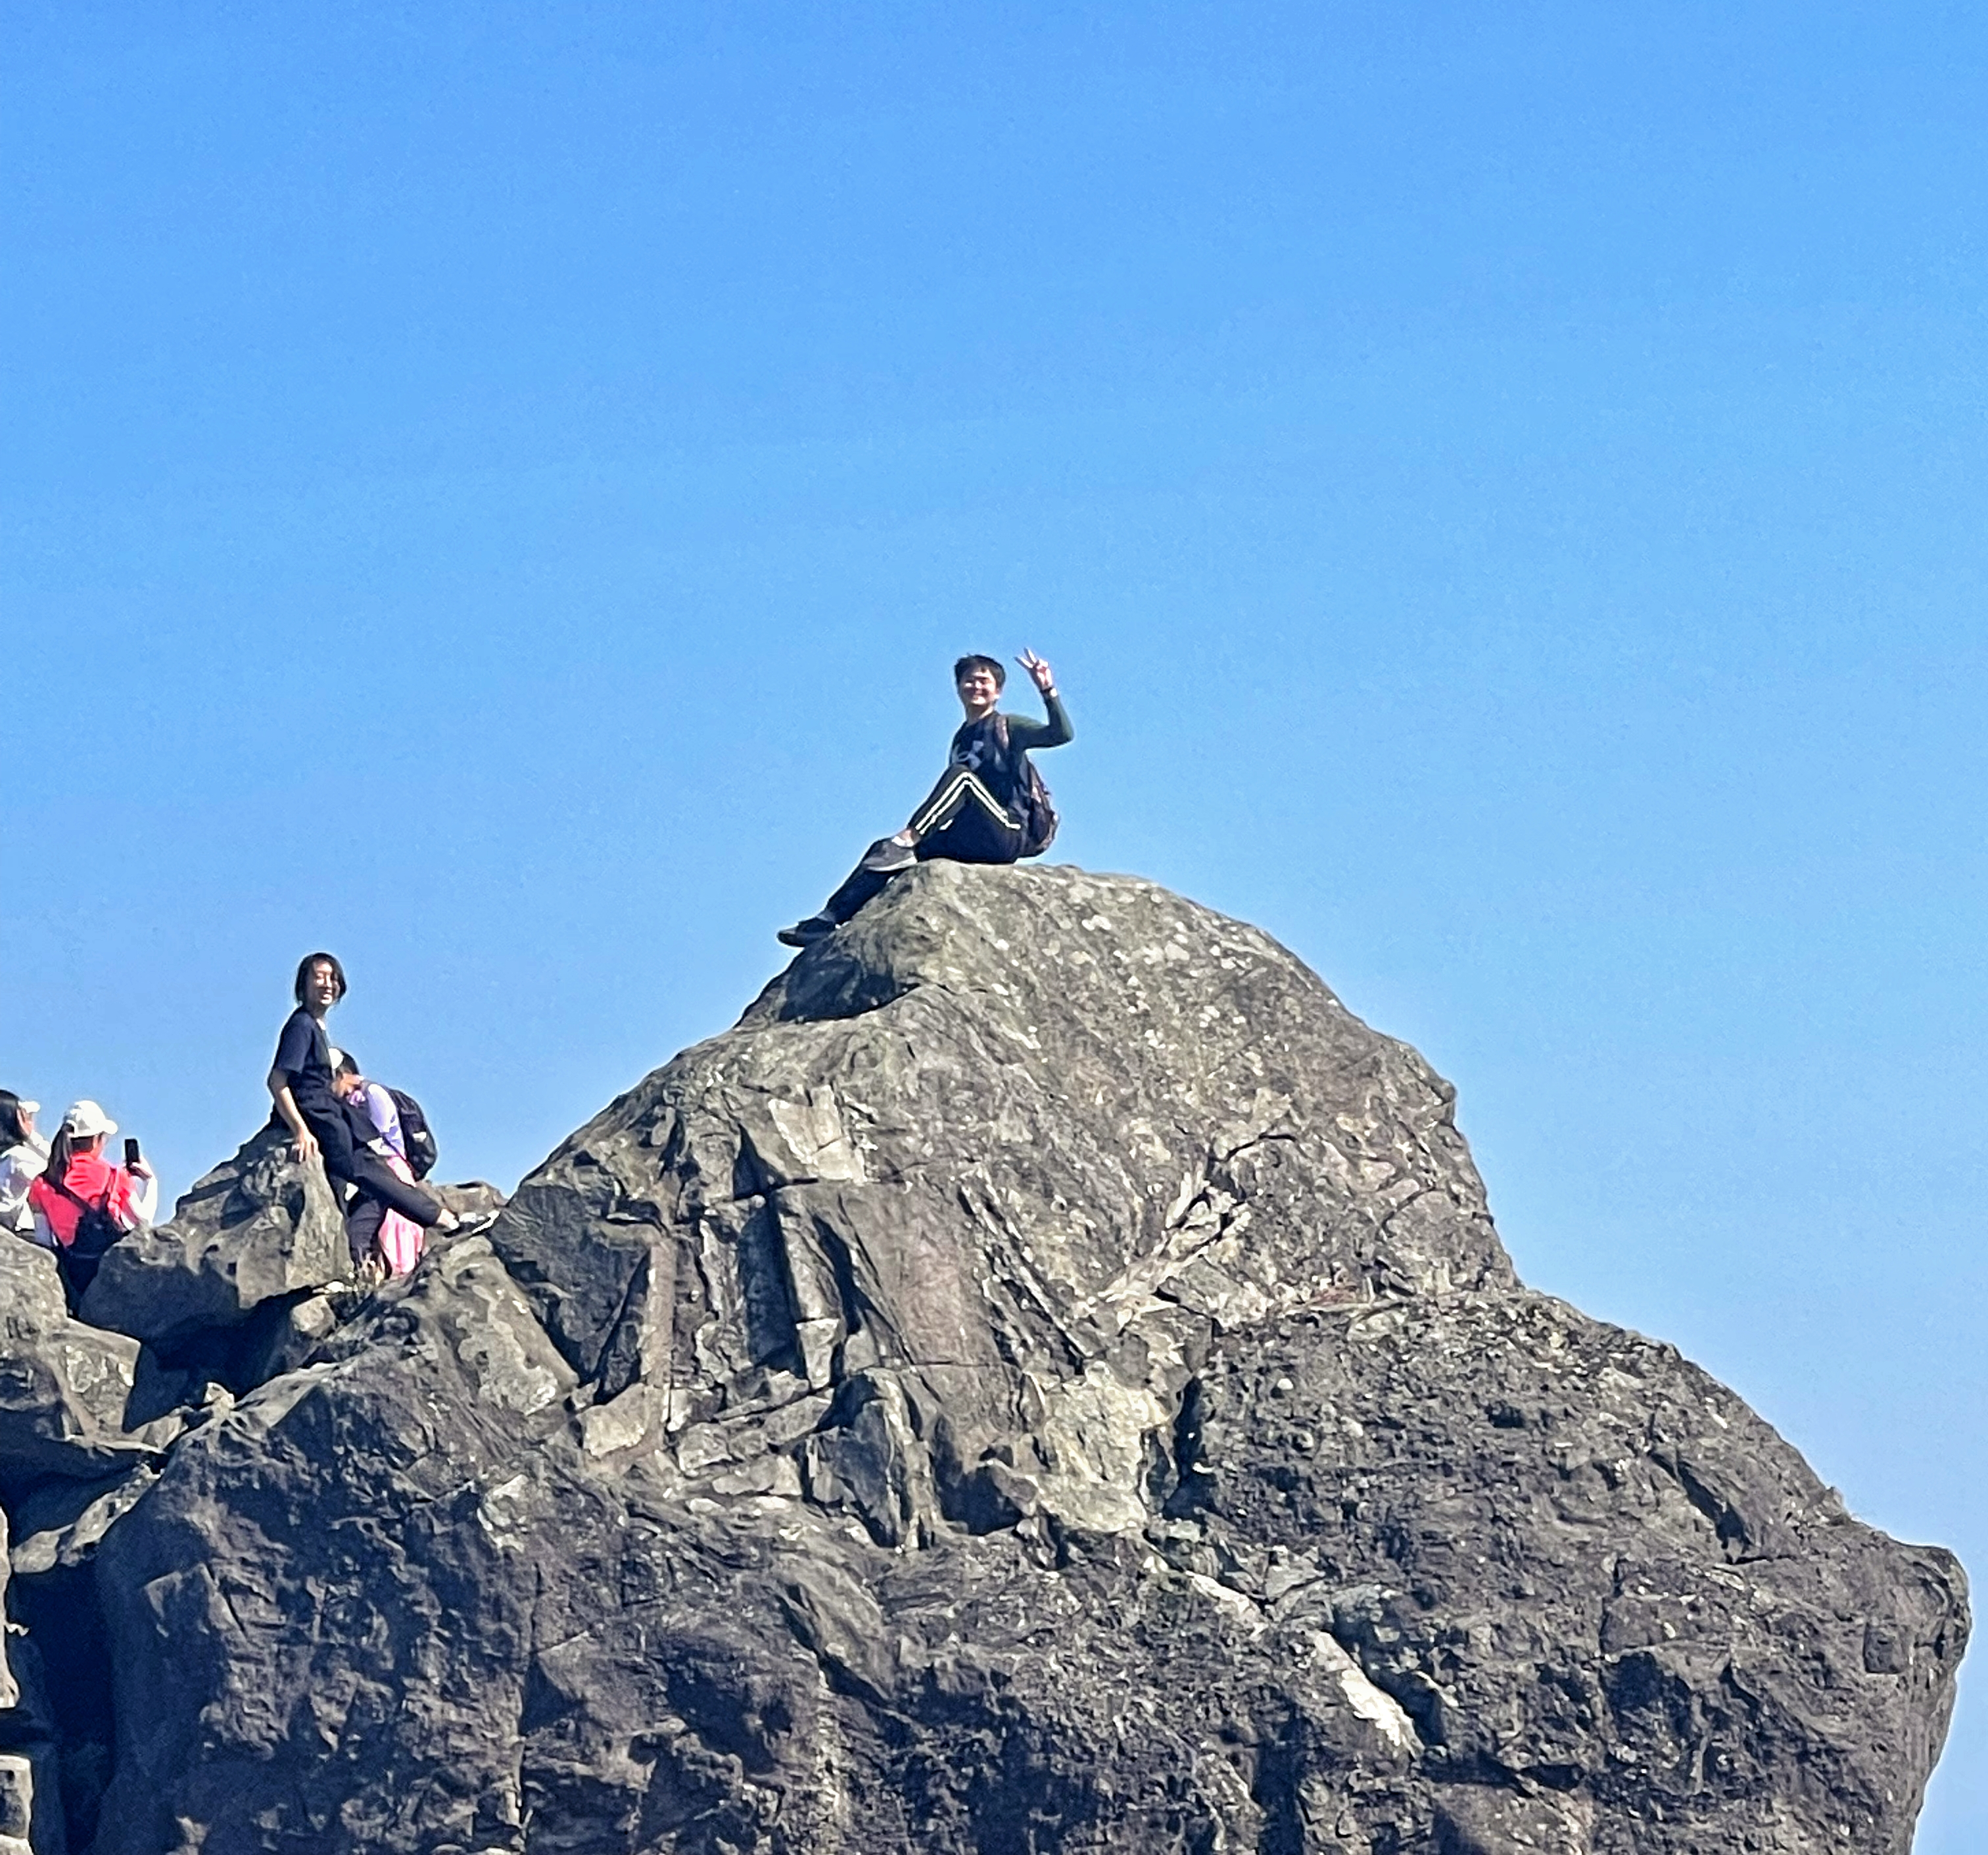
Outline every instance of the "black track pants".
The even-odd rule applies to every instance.
[[[355,1142],[342,1114],[336,1118],[303,1109],[308,1126],[319,1141],[326,1170],[330,1179],[352,1183],[364,1197],[401,1213],[424,1229],[432,1228],[442,1216],[442,1206],[429,1193],[397,1176],[383,1160]]]
[[[912,817],[910,827],[920,835],[915,854],[919,861],[949,860],[986,864],[1012,864],[1019,859],[1023,830],[974,773],[965,767],[950,767]],[[838,922],[846,922],[888,885],[891,877],[858,866],[830,898],[821,912]]]

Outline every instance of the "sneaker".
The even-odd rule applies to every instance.
[[[839,924],[824,914],[806,918],[792,926],[779,931],[776,937],[782,944],[796,948],[806,948],[833,933]]]
[[[874,843],[860,861],[859,868],[869,873],[893,875],[909,868],[918,861],[915,846],[905,845],[894,838],[885,838]]]

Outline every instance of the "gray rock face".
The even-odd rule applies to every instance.
[[[33,1771],[32,1762],[24,1756],[0,1754],[0,1855],[34,1855],[28,1839],[33,1811]]]
[[[36,1614],[31,1574],[47,1568],[32,1517],[39,1510],[69,1515],[96,1504],[100,1490],[123,1478],[143,1482],[183,1427],[176,1414],[125,1427],[144,1373],[137,1342],[69,1320],[53,1258],[11,1235],[0,1236],[0,1589],[11,1627],[0,1633],[0,1855],[63,1855],[68,1846],[60,1792],[59,1735],[46,1691],[39,1648],[21,1631],[21,1618]]]
[[[1450,1119],[1451,1092],[1411,1051],[1359,1024],[1303,966],[1262,935],[1141,884],[1053,871],[1001,878],[945,865],[893,891],[773,984],[732,1034],[691,1051],[612,1105],[523,1184],[491,1238],[573,1369],[607,1400],[644,1386],[688,1461],[761,1407],[835,1396],[838,1415],[802,1455],[812,1488],[860,1515],[881,1544],[928,1536],[942,1519],[1040,1505],[1080,1525],[1136,1532],[1145,1517],[1135,1466],[1212,1333],[1308,1304],[1511,1281],[1474,1169]],[[943,1447],[895,1457],[888,1489],[864,1466],[905,1423],[943,1425]]]
[[[1486,1789],[1538,1846],[1687,1853],[1714,1848],[1909,1850],[1919,1794],[1901,1775],[1929,1772],[1943,1741],[1968,1623],[1965,1584],[1950,1554],[1899,1545],[1854,1520],[1803,1461],[1737,1398],[1667,1348],[1533,1294],[1471,1294],[1286,1318],[1243,1346],[1218,1346],[1187,1411],[1167,1559],[1241,1590],[1273,1626],[1327,1632],[1405,1711],[1421,1743],[1415,1782],[1388,1800],[1398,1821],[1432,1823],[1467,1847],[1528,1847],[1513,1836],[1457,1826],[1489,1820]]]
[[[42,1477],[90,1481],[135,1467],[162,1454],[180,1427],[167,1416],[125,1428],[141,1369],[138,1342],[70,1318],[53,1256],[12,1235],[0,1234],[0,1496],[12,1497]]]
[[[0,1823],[15,1825],[7,1832],[23,1839],[33,1855],[66,1855],[69,1847],[60,1787],[60,1754],[55,1723],[43,1691],[39,1656],[18,1639],[9,1646],[9,1657],[22,1667],[13,1704],[0,1712],[0,1743],[7,1748],[0,1756],[11,1795],[0,1812]],[[2,1840],[0,1855],[19,1855]]]
[[[100,1847],[157,1850],[194,1828],[210,1831],[205,1847],[280,1847],[315,1836],[323,1847],[428,1848],[475,1828],[475,1805],[516,1751],[504,1742],[480,1747],[460,1699],[473,1691],[483,1718],[517,1718],[525,1665],[503,1646],[530,1640],[532,1574],[511,1562],[522,1533],[512,1503],[536,1511],[551,1494],[506,1465],[539,1461],[546,1433],[563,1427],[573,1377],[483,1241],[472,1239],[425,1258],[420,1291],[387,1290],[362,1325],[339,1338],[343,1356],[308,1366],[260,1387],[187,1438],[159,1487],[98,1548],[98,1580],[115,1642],[148,1646],[135,1664],[117,1667],[117,1715],[150,1724],[125,1742],[103,1813]],[[350,1505],[317,1505],[347,1476],[370,1491]],[[225,1717],[201,1718],[208,1697],[226,1690]]]
[[[94,1560],[101,1542],[157,1484],[161,1461],[186,1430],[233,1408],[228,1385],[245,1389],[307,1362],[352,1315],[362,1299],[349,1283],[343,1231],[321,1169],[296,1167],[286,1144],[262,1133],[194,1187],[170,1225],[122,1238],[110,1252],[85,1305],[95,1325],[69,1318],[53,1258],[10,1236],[0,1239],[0,1498],[12,1538],[0,1576],[14,1633],[0,1640],[0,1765],[32,1789],[36,1855],[57,1855],[90,1842],[111,1761],[110,1647],[103,1633]],[[477,1184],[436,1188],[454,1210],[496,1208],[502,1195]],[[178,1366],[164,1364],[154,1348],[171,1349]]]
[[[1131,879],[932,865],[915,871],[773,983],[734,1031],[685,1053],[614,1103],[528,1179],[489,1235],[439,1249],[349,1322],[282,1341],[284,1372],[188,1430],[138,1498],[40,1525],[38,1578],[90,1578],[117,1681],[117,1768],[100,1817],[98,1855],[265,1851],[786,1852],[1261,1851],[1902,1855],[1946,1725],[1968,1612],[1956,1562],[1861,1526],[1758,1418],[1670,1350],[1588,1319],[1514,1281],[1442,1083],[1411,1050],[1372,1032],[1266,936]]]
[[[346,1278],[351,1271],[342,1220],[321,1166],[296,1165],[286,1136],[265,1126],[230,1159],[205,1176],[179,1200],[170,1223],[126,1235],[107,1251],[81,1308],[88,1322],[171,1349],[243,1322],[267,1302]]]

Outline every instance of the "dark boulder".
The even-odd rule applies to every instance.
[[[82,1305],[89,1322],[147,1340],[171,1352],[242,1324],[269,1302],[294,1297],[350,1277],[351,1269],[342,1219],[321,1165],[296,1163],[288,1136],[267,1125],[182,1196],[169,1223],[126,1235],[107,1251]]]
[[[1164,1556],[1239,1589],[1276,1623],[1329,1633],[1412,1720],[1421,1745],[1415,1795],[1457,1847],[1526,1847],[1494,1826],[1527,1799],[1543,1826],[1533,1846],[1665,1852],[1750,1849],[1908,1850],[1919,1793],[1901,1775],[1929,1773],[1944,1738],[1968,1626],[1965,1580],[1949,1553],[1898,1544],[1854,1520],[1797,1454],[1732,1393],[1665,1347],[1537,1295],[1472,1293],[1286,1318],[1242,1345],[1215,1347],[1191,1403]]]
[[[117,1749],[99,1855],[181,1851],[722,1851],[1328,1850],[1905,1855],[1969,1626],[1958,1565],[1861,1525],[1764,1423],[1675,1354],[1520,1287],[1496,1239],[1445,1085],[1412,1051],[1369,1030],[1266,936],[1127,878],[925,865],[776,980],[733,1031],[687,1052],[614,1103],[529,1177],[488,1237],[440,1248],[281,1374],[188,1431],[144,1498],[102,1526],[82,1514],[41,1550],[95,1584],[117,1681]]]
[[[181,1197],[169,1223],[125,1235],[106,1253],[81,1310],[87,1321],[148,1342],[159,1353],[241,1390],[299,1363],[349,1314],[354,1302],[350,1251],[339,1204],[320,1163],[298,1163],[289,1136],[266,1125]],[[449,1186],[431,1181],[426,1187],[457,1214],[499,1209],[504,1197],[481,1181]]]
[[[7,1234],[0,1234],[0,1496],[11,1501],[46,1478],[87,1481],[123,1472],[161,1456],[181,1427],[177,1417],[143,1409],[147,1373],[139,1342],[123,1335],[106,1332],[69,1317],[55,1258],[47,1251]]]

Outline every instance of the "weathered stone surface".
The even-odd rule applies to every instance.
[[[539,1441],[572,1425],[564,1402],[574,1379],[483,1240],[469,1239],[425,1260],[417,1290],[386,1290],[361,1322],[339,1336],[343,1353],[260,1386],[186,1438],[157,1488],[97,1547],[97,1580],[116,1642],[118,1718],[146,1723],[125,1741],[103,1813],[100,1847],[151,1850],[172,1846],[181,1819],[223,1831],[216,1847],[276,1846],[321,1832],[328,1847],[427,1849],[475,1826],[475,1802],[517,1759],[512,1733],[480,1748],[465,1740],[522,1707],[535,1576],[520,1552],[528,1515],[550,1521],[534,1552],[558,1558],[555,1491],[539,1484]],[[272,1813],[281,1831],[257,1843],[246,1826]],[[295,1652],[315,1633],[330,1655]],[[222,1689],[229,1698],[203,1718],[207,1697]],[[478,1694],[473,1722],[460,1701]]]
[[[0,1752],[0,1855],[36,1855],[29,1841],[33,1812],[33,1771],[31,1762],[25,1756]]]
[[[167,1415],[125,1428],[135,1386],[140,1378],[140,1349],[137,1341],[70,1318],[54,1259],[46,1251],[11,1236],[0,1236],[0,1494],[11,1498],[44,1476],[91,1480],[152,1459],[162,1453],[179,1428],[178,1419]]]
[[[1790,1448],[1733,1395],[1664,1347],[1536,1294],[1470,1294],[1296,1315],[1214,1351],[1185,1415],[1166,1557],[1227,1583],[1279,1621],[1307,1616],[1353,1650],[1368,1679],[1401,1704],[1422,1741],[1417,1779],[1399,1803],[1405,1822],[1428,1796],[1437,1826],[1460,1847],[1527,1846],[1495,1826],[1525,1797],[1537,1806],[1534,1844],[1682,1854],[1712,1848],[1909,1850],[1919,1792],[1902,1775],[1929,1772],[1944,1737],[1967,1627],[1965,1584],[1950,1554],[1899,1545],[1854,1521]]]
[[[351,1272],[343,1223],[321,1165],[297,1165],[287,1136],[265,1126],[230,1159],[199,1180],[178,1203],[171,1221],[151,1230],[129,1234],[110,1248],[83,1302],[86,1320],[173,1350],[212,1332],[241,1324],[265,1302],[346,1278]]]
[[[0,1805],[0,1834],[25,1839],[34,1855],[64,1855],[69,1844],[60,1795],[59,1735],[47,1698],[39,1653],[16,1624],[0,1632],[0,1765],[12,1792]],[[0,1512],[0,1596],[5,1596],[9,1576],[7,1517]],[[0,1855],[5,1855],[6,1843],[0,1839]]]
[[[107,1630],[119,1737],[98,1855],[249,1851],[782,1852],[1293,1851],[1901,1855],[1945,1726],[1968,1615],[1958,1566],[1861,1526],[1763,1423],[1672,1351],[1588,1319],[1513,1280],[1442,1083],[1412,1052],[1369,1031],[1267,938],[1129,878],[925,866],[776,980],[739,1024],[624,1095],[530,1177],[489,1237],[441,1248],[271,1383],[212,1406],[127,1512],[52,1525],[37,1589],[90,1579]]]
[[[485,1181],[475,1180],[445,1184],[432,1177],[423,1182],[423,1189],[434,1195],[445,1207],[459,1217],[500,1210],[507,1201],[504,1193]],[[443,1239],[431,1237],[430,1241],[438,1242]]]
[[[256,1385],[306,1364],[351,1313],[358,1300],[356,1291],[335,1294],[320,1291],[280,1305],[272,1312],[279,1317],[268,1322],[269,1332],[259,1335],[262,1343],[247,1349],[241,1377],[247,1385]]]
[[[638,1381],[668,1388],[674,1428],[842,1385],[843,1440],[816,1447],[811,1460],[886,1542],[931,1527],[938,1510],[907,1488],[863,1506],[871,1460],[912,1406],[945,1428],[936,1501],[973,1503],[1019,1450],[1035,1501],[1123,1528],[1141,1523],[1131,1470],[1212,1333],[1303,1304],[1511,1280],[1442,1083],[1412,1051],[1361,1024],[1300,963],[1257,931],[1192,907],[1147,884],[1057,870],[1004,878],[938,865],[894,890],[771,986],[733,1033],[688,1052],[613,1105],[522,1186],[491,1237],[574,1369],[608,1398]]]
[[[226,1355],[230,1333],[263,1318],[267,1329],[248,1335],[228,1362],[238,1383],[255,1383],[291,1363],[329,1328],[310,1334],[297,1326],[285,1303],[309,1307],[316,1291],[349,1285],[353,1271],[341,1214],[321,1164],[298,1165],[289,1137],[266,1126],[181,1197],[168,1224],[126,1236],[109,1251],[83,1303],[88,1321],[150,1342],[172,1356],[191,1349],[218,1359]],[[449,1186],[431,1180],[427,1188],[458,1215],[501,1207],[503,1195],[482,1181]]]
[[[158,1471],[147,1465],[100,1489],[93,1484],[79,1488],[90,1497],[78,1505],[73,1501],[60,1502],[53,1513],[38,1515],[36,1510],[48,1505],[48,1498],[79,1488],[72,1482],[39,1491],[42,1499],[31,1498],[22,1504],[22,1534],[9,1555],[12,1572],[21,1576],[34,1576],[60,1568],[73,1569],[88,1562],[103,1537],[156,1484]],[[54,1522],[29,1532],[25,1527],[40,1517]]]

